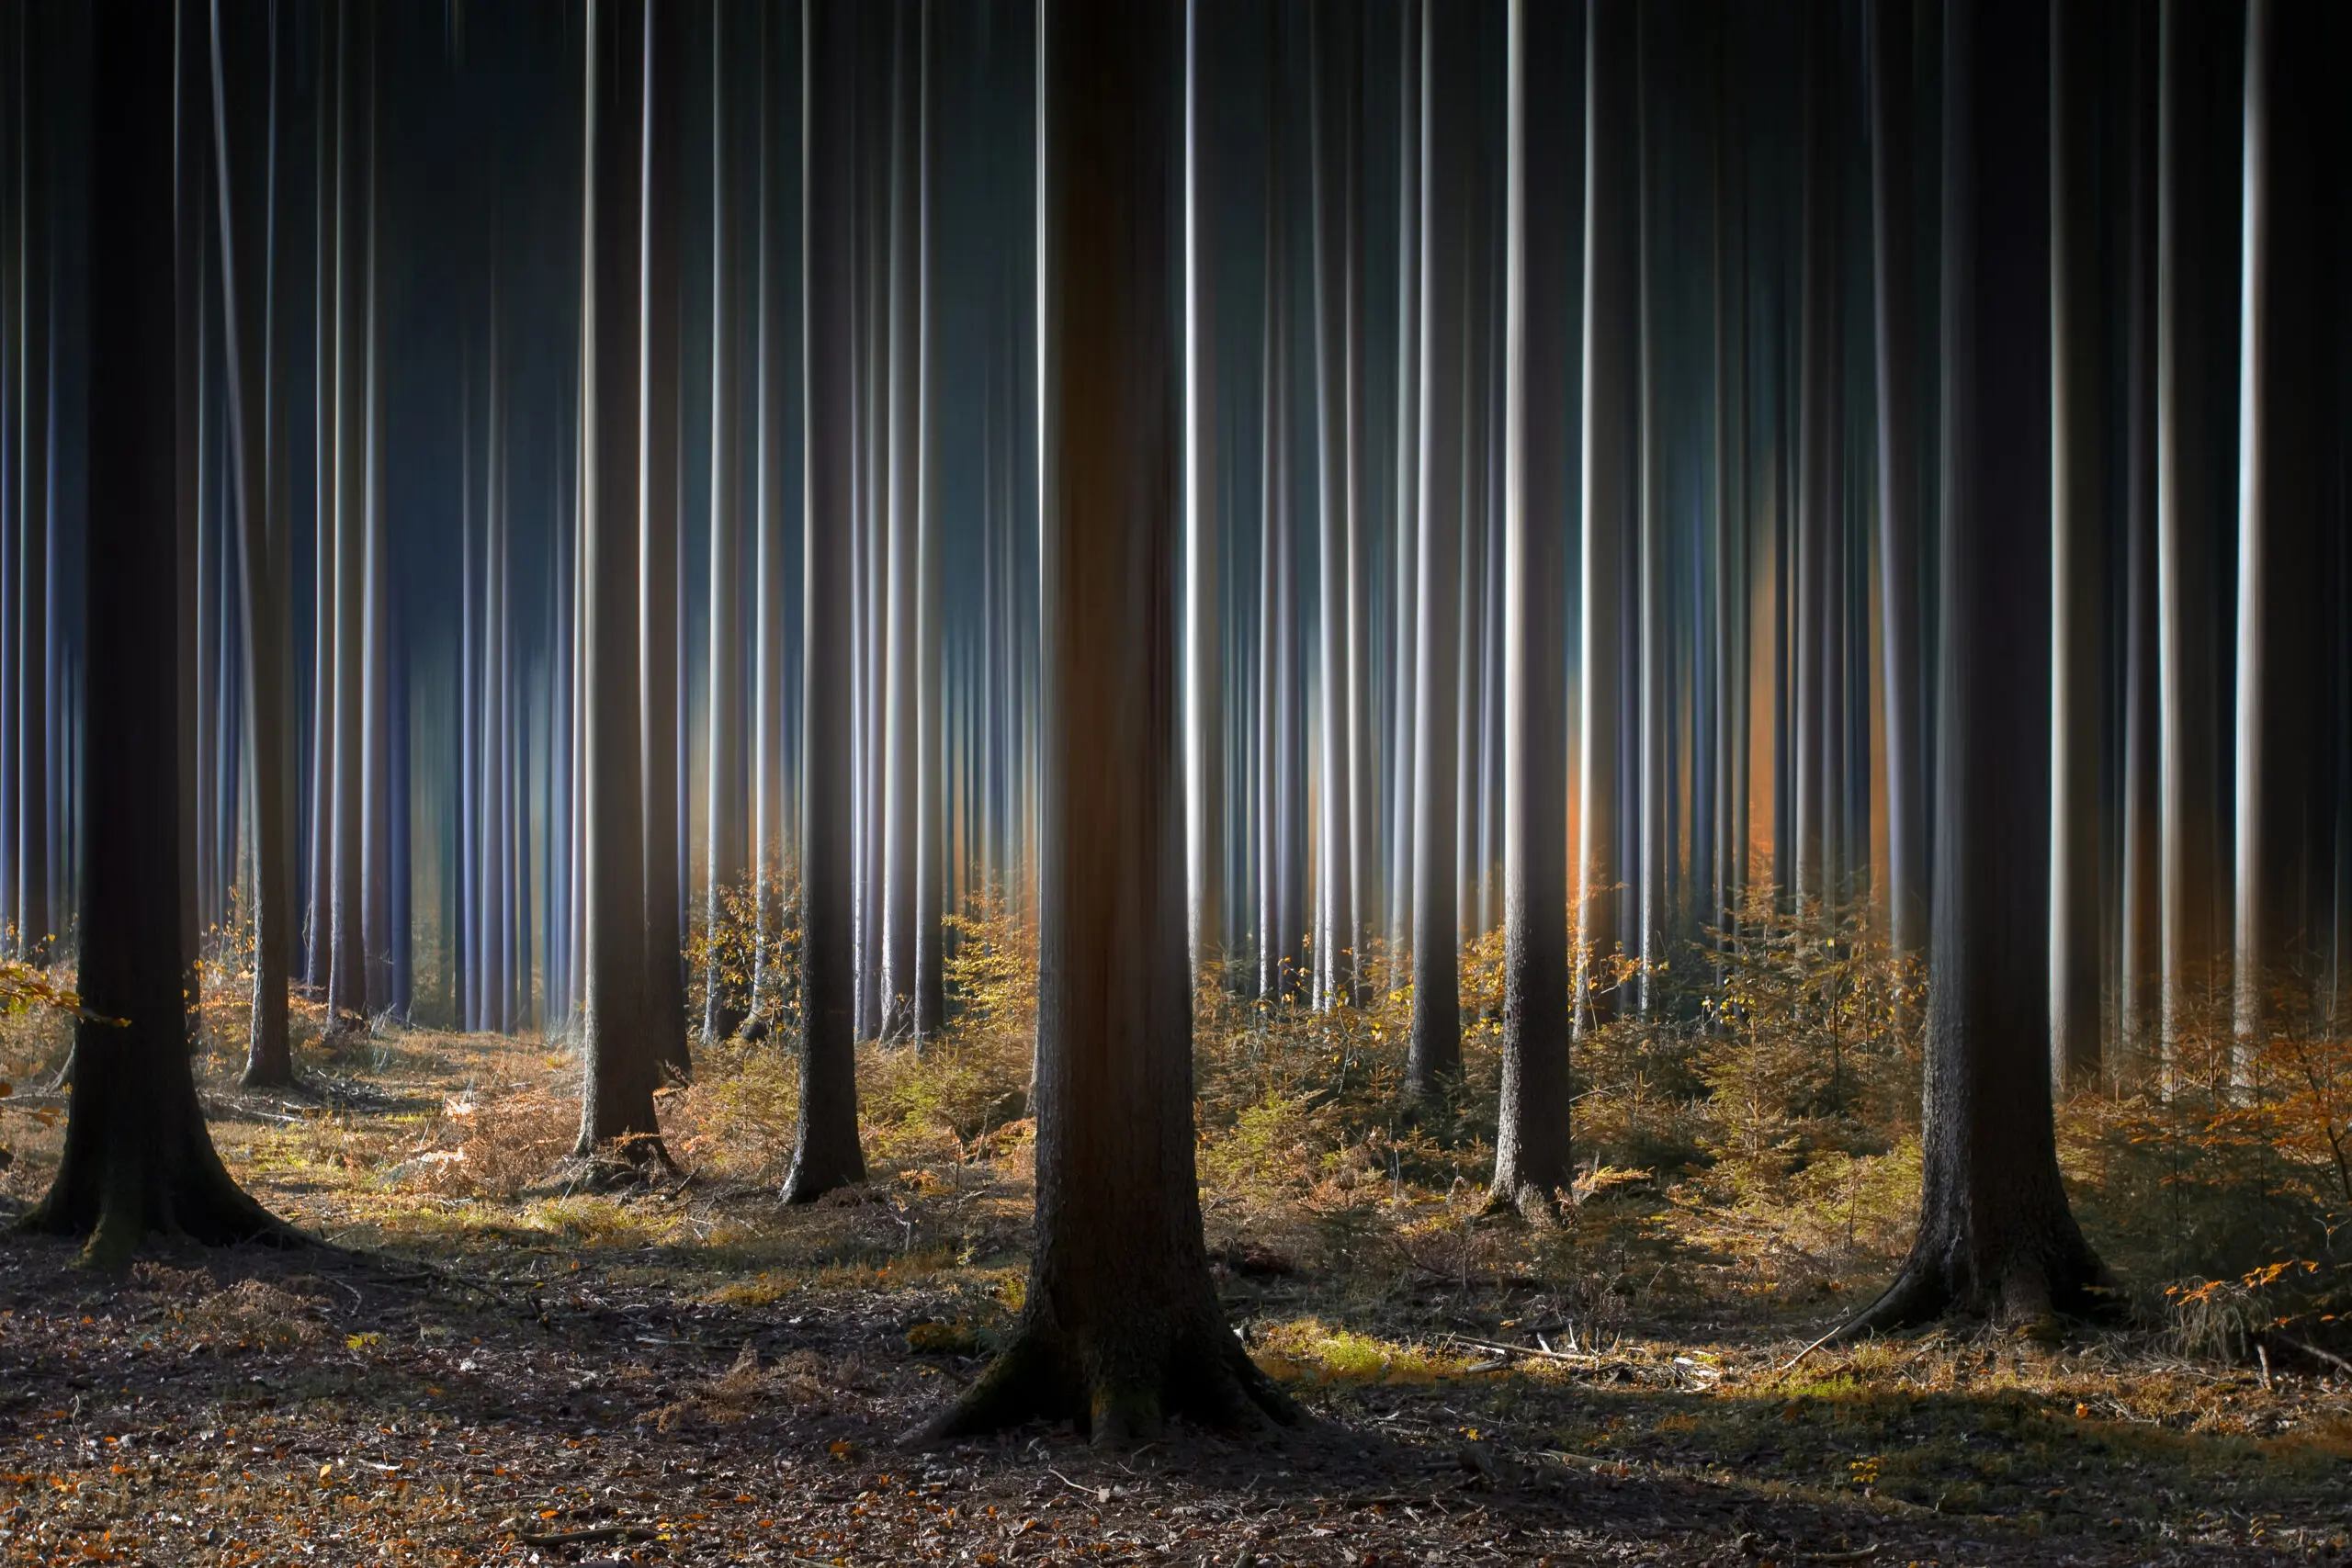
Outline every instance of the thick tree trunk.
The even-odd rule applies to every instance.
[[[1634,0],[1591,0],[1588,11],[1582,396],[1581,596],[1577,952],[1574,997],[1578,1029],[1613,1017],[1619,1008],[1614,969],[1625,938],[1620,885],[1626,872],[1622,789],[1626,701],[1623,659],[1626,542],[1635,526],[1639,391],[1636,332],[1640,288],[1633,65],[1638,14]]]
[[[2053,518],[2052,638],[2049,995],[2052,1080],[2059,1093],[2093,1079],[2101,1064],[2101,870],[2107,795],[2101,777],[2105,666],[2102,607],[2106,520],[2105,281],[2100,255],[2098,126],[2102,99],[2098,79],[2097,14],[2087,0],[2056,0],[2052,20],[2051,179]]]
[[[772,1020],[778,1010],[784,952],[783,913],[777,903],[784,867],[785,558],[783,482],[784,347],[784,218],[776,209],[782,88],[774,76],[776,34],[789,20],[771,6],[763,9],[759,42],[759,138],[755,290],[754,525],[755,529],[752,715],[751,866],[755,890],[756,933],[752,1003],[754,1013]]]
[[[786,1201],[807,1201],[865,1177],[858,1128],[854,1058],[855,988],[854,864],[849,830],[854,785],[849,669],[854,588],[855,439],[846,393],[854,385],[852,314],[855,236],[852,226],[856,39],[853,0],[806,0],[803,14],[803,288],[805,465],[800,946],[800,1100],[793,1165],[783,1190]]]
[[[1461,1066],[1458,773],[1462,731],[1460,707],[1461,539],[1464,525],[1463,393],[1465,356],[1464,230],[1469,219],[1463,190],[1472,154],[1469,95],[1472,44],[1469,17],[1432,2],[1422,8],[1419,224],[1419,366],[1422,380],[1419,424],[1415,799],[1411,966],[1413,1006],[1404,1092],[1408,1102],[1427,1096]]]
[[[1918,547],[1920,504],[1917,446],[1918,367],[1914,344],[1913,183],[1912,167],[1913,38],[1909,0],[1881,0],[1869,8],[1873,292],[1876,355],[1880,577],[1887,845],[1886,891],[1890,946],[1897,958],[1915,958],[1926,949],[1928,905]]]
[[[2048,782],[2044,715],[2049,687],[2050,360],[2048,10],[2034,0],[1951,0],[1945,20],[1943,446],[1942,637],[1936,896],[1926,1073],[1923,1190],[1918,1234],[1897,1281],[1845,1332],[1921,1322],[1955,1308],[2014,1321],[2094,1309],[2104,1274],[2068,1210],[2055,1156],[2046,1040]]]
[[[711,955],[706,966],[702,1039],[706,1049],[731,1036],[744,1021],[733,999],[738,978],[727,973],[717,938],[731,896],[741,889],[748,868],[749,802],[744,749],[742,608],[743,570],[739,392],[735,349],[740,332],[735,231],[729,219],[737,202],[734,138],[729,90],[731,4],[718,0],[713,9],[711,440],[707,812],[707,855],[705,928]]]
[[[181,924],[176,702],[179,648],[174,393],[173,102],[174,37],[141,5],[98,0],[93,72],[98,93],[90,152],[92,296],[106,307],[90,314],[87,544],[95,569],[85,574],[87,624],[113,628],[87,644],[85,738],[79,989],[85,1006],[70,1067],[73,1093],[62,1156],[51,1190],[25,1222],[29,1230],[88,1236],[92,1259],[118,1268],[151,1232],[216,1244],[294,1235],[237,1187],[213,1149],[196,1093],[182,985],[189,960]]]
[[[1026,1304],[1012,1346],[961,1401],[922,1429],[938,1440],[1043,1417],[1073,1419],[1103,1446],[1151,1440],[1171,1414],[1239,1426],[1293,1415],[1228,1329],[1206,1265],[1194,1162],[1176,676],[1180,395],[1171,225],[1181,169],[1180,17],[1175,0],[1049,0],[1041,20],[1044,386],[1043,640],[1045,660],[1036,1228]]]
[[[1510,9],[1508,251],[1506,278],[1505,921],[1503,1065],[1493,1193],[1523,1208],[1546,1206],[1573,1185],[1568,1065],[1570,1028],[1566,821],[1560,806],[1566,794],[1564,644],[1565,534],[1568,502],[1563,434],[1566,411],[1568,322],[1559,281],[1568,267],[1567,212],[1555,195],[1566,179],[1573,133],[1566,96],[1546,85],[1574,61],[1573,16],[1566,6],[1512,0]]]
[[[640,744],[636,626],[639,505],[640,152],[645,128],[648,0],[589,0],[586,27],[584,274],[582,291],[581,428],[583,441],[581,572],[585,586],[583,637],[586,680],[596,697],[586,706],[584,744],[585,895],[582,1118],[574,1155],[582,1160],[665,1161],[652,1102],[658,1066],[648,1030]]]
[[[237,547],[246,622],[242,672],[247,700],[253,800],[255,966],[246,1083],[279,1086],[292,1081],[287,989],[295,935],[291,827],[286,763],[289,719],[284,662],[290,639],[288,592],[290,566],[274,415],[283,400],[276,372],[272,285],[277,232],[274,139],[277,100],[275,38],[255,35],[261,16],[213,2],[210,38],[216,167],[219,173],[220,257]],[[240,82],[232,93],[228,59],[252,60],[264,61],[265,83]]]
[[[683,503],[679,460],[680,196],[684,126],[681,13],[675,6],[653,4],[647,11],[640,254],[642,301],[638,350],[641,370],[639,567],[639,663],[644,873],[645,1027],[657,1071],[682,1079],[692,1070],[686,1035],[677,759],[683,743],[683,720],[677,701],[679,516]]]

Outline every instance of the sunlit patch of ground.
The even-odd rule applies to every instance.
[[[899,1450],[891,1438],[975,1376],[1020,1305],[1032,1168],[1016,1056],[916,1065],[909,1052],[866,1054],[870,1185],[800,1211],[773,1200],[788,1146],[793,1065],[775,1054],[729,1054],[662,1100],[675,1173],[629,1194],[571,1190],[557,1175],[576,1125],[576,1072],[563,1049],[493,1037],[398,1033],[301,1054],[305,1088],[288,1095],[238,1089],[234,1044],[199,1061],[216,1140],[242,1181],[311,1233],[376,1259],[243,1252],[165,1256],[119,1282],[81,1273],[58,1244],[17,1240],[0,1258],[0,1552],[10,1559],[188,1562],[601,1561],[1558,1562],[2334,1561],[2352,1540],[2352,1399],[2314,1367],[2232,1367],[2178,1359],[2151,1336],[1968,1329],[1797,1356],[1890,1262],[1852,1224],[1842,1254],[1789,1239],[1840,1217],[1724,1213],[1644,1183],[1606,1184],[1556,1228],[1487,1217],[1476,1186],[1290,1154],[1311,1110],[1272,1100],[1204,1145],[1204,1205],[1222,1291],[1253,1355],[1324,1423],[1273,1450],[1190,1437],[1120,1461],[1041,1428],[933,1456]],[[61,1097],[40,1089],[58,1037],[0,1037],[6,1202],[37,1198],[56,1158]]]

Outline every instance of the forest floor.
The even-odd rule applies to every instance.
[[[1282,1208],[1208,1190],[1208,1225],[1227,1308],[1257,1356],[1311,1414],[1304,1430],[1256,1442],[1180,1429],[1137,1454],[1097,1455],[1069,1431],[1040,1427],[926,1452],[896,1438],[968,1383],[1019,1301],[1030,1173],[1019,1122],[968,1140],[876,1128],[874,1184],[793,1212],[719,1130],[766,1119],[789,1075],[733,1066],[663,1100],[681,1174],[630,1196],[567,1191],[549,1176],[570,1140],[570,1060],[547,1047],[489,1036],[391,1035],[334,1057],[306,1050],[300,1093],[242,1092],[221,1056],[202,1061],[215,1138],[242,1181],[332,1249],[157,1252],[119,1280],[79,1269],[68,1245],[18,1236],[0,1244],[0,1562],[173,1564],[641,1562],[1347,1564],[1483,1563],[2207,1563],[2352,1560],[2352,1382],[2326,1368],[2199,1364],[2142,1333],[2011,1335],[1967,1327],[1798,1356],[1870,1288],[1867,1269],[1760,1290],[1715,1234],[1654,1204],[1590,1203],[1554,1235],[1478,1216],[1469,1196],[1380,1181]],[[61,1103],[18,1058],[0,1113],[0,1207],[21,1213],[54,1168]]]

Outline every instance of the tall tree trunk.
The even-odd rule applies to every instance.
[[[337,238],[340,227],[341,143],[342,7],[319,13],[316,73],[318,107],[313,164],[315,178],[313,283],[313,637],[309,761],[305,979],[315,991],[330,992],[334,957],[334,823],[333,763],[335,681],[335,507],[334,455],[340,435]]]
[[[86,624],[111,631],[87,640],[83,819],[79,990],[86,1008],[75,1034],[68,1123],[57,1176],[27,1226],[54,1234],[88,1235],[91,1258],[117,1269],[151,1232],[219,1244],[293,1235],[236,1186],[215,1152],[196,1095],[184,987],[189,959],[181,921],[176,702],[180,660],[175,397],[174,38],[142,5],[95,0],[95,110],[89,154],[91,298],[103,303],[88,321],[87,546],[94,569],[85,573]]]
[[[755,529],[751,868],[755,890],[756,939],[752,1003],[755,1013],[772,1021],[780,1010],[783,949],[782,910],[777,905],[784,866],[785,554],[782,459],[784,400],[783,312],[787,308],[781,287],[786,248],[776,194],[782,87],[774,78],[776,35],[787,20],[772,7],[763,7],[759,44],[755,301],[754,518]]]
[[[1502,1082],[1493,1192],[1524,1208],[1544,1206],[1573,1185],[1568,1065],[1570,1028],[1566,820],[1565,538],[1568,501],[1564,441],[1568,377],[1566,302],[1556,282],[1566,274],[1570,239],[1566,209],[1555,195],[1570,177],[1573,124],[1568,96],[1548,85],[1574,59],[1573,13],[1565,6],[1513,0],[1510,6],[1506,344],[1505,958]]]
[[[786,1201],[807,1201],[865,1177],[858,1130],[854,1066],[855,982],[854,867],[849,830],[853,799],[851,686],[843,677],[851,660],[855,445],[846,392],[854,386],[852,299],[855,268],[853,211],[856,36],[853,0],[805,0],[803,11],[803,287],[805,467],[800,931],[800,1094],[794,1160],[783,1191]]]
[[[587,705],[584,742],[585,896],[582,1118],[574,1156],[594,1161],[612,1156],[635,1166],[663,1159],[652,1099],[658,1066],[648,1029],[638,652],[637,604],[639,479],[640,160],[647,121],[649,0],[590,0],[586,16],[585,169],[580,426],[583,442],[581,571],[584,586],[585,677],[596,698]]]
[[[287,592],[290,572],[275,417],[284,397],[277,383],[273,299],[277,237],[276,161],[277,86],[275,21],[257,38],[260,14],[212,0],[210,44],[228,398],[241,584],[246,621],[242,672],[249,708],[254,864],[254,979],[246,1083],[280,1086],[292,1080],[287,988],[295,937],[291,827],[286,763],[289,716],[285,665],[290,637]],[[266,81],[230,86],[228,59],[260,58]]]
[[[1633,65],[1639,13],[1633,0],[1589,0],[1587,47],[1583,308],[1580,679],[1577,945],[1573,998],[1578,1028],[1615,1016],[1619,1001],[1614,974],[1625,935],[1620,884],[1626,872],[1622,791],[1626,702],[1623,642],[1627,539],[1634,531],[1637,502],[1638,367],[1635,326],[1640,295],[1637,162],[1634,138]]]
[[[2157,356],[2156,265],[2158,50],[2159,13],[2142,6],[2131,17],[2131,133],[2123,432],[2125,563],[2121,708],[2119,980],[2120,1035],[2133,1070],[2145,1069],[2160,1040],[2163,944],[2162,775],[2159,716],[2155,399],[2152,386]]]
[[[1216,429],[1218,412],[1210,150],[1213,123],[1203,115],[1202,0],[1187,0],[1184,199],[1184,288],[1185,710],[1184,722],[1188,824],[1189,950],[1196,985],[1205,966],[1221,964],[1225,949],[1227,821],[1221,547],[1223,534]]]
[[[1840,416],[1837,387],[1838,302],[1836,277],[1838,234],[1837,181],[1839,145],[1833,118],[1838,99],[1836,16],[1817,6],[1804,13],[1806,39],[1801,271],[1798,489],[1794,616],[1795,682],[1793,892],[1801,912],[1811,903],[1834,915],[1830,818],[1837,783],[1828,770],[1835,730],[1829,712],[1833,672],[1830,627],[1841,610],[1836,558],[1838,538],[1835,425]]]
[[[1310,14],[1310,110],[1316,299],[1319,604],[1317,623],[1320,717],[1317,776],[1318,947],[1314,954],[1317,997],[1325,1003],[1355,1000],[1358,948],[1355,826],[1356,761],[1352,733],[1351,624],[1355,505],[1352,434],[1356,389],[1349,340],[1351,280],[1355,261],[1347,220],[1352,207],[1353,149],[1349,103],[1358,65],[1352,6],[1322,0]]]
[[[335,522],[334,547],[334,649],[329,722],[333,733],[329,807],[331,816],[332,939],[328,1002],[332,1031],[366,1028],[367,971],[363,925],[365,887],[362,829],[366,512],[364,262],[367,185],[361,157],[368,107],[363,81],[368,60],[364,26],[346,1],[339,6],[336,109],[337,208],[334,248],[336,422],[333,459]]]
[[[1427,1096],[1460,1067],[1458,797],[1461,537],[1464,527],[1463,394],[1465,362],[1464,230],[1469,219],[1463,190],[1471,155],[1470,69],[1473,39],[1467,16],[1431,2],[1422,7],[1419,223],[1419,366],[1422,380],[1419,431],[1415,809],[1411,968],[1413,1005],[1404,1091],[1408,1102]]]
[[[2316,177],[2324,131],[2317,73],[2339,55],[2318,7],[2290,0],[2249,0],[2246,15],[2238,517],[2234,1028],[2241,1077],[2287,998],[2315,988],[2326,875],[2311,860],[2331,835],[2333,811],[2318,771],[2325,686],[2317,659],[2323,616],[2342,616],[2345,606],[2315,591],[2324,557],[2317,523],[2330,485],[2325,470],[2342,468],[2321,354],[2335,345],[2335,317],[2322,291],[2321,228],[2332,191]]]
[[[1399,53],[1397,397],[1392,437],[1396,452],[1392,705],[1388,931],[1390,987],[1401,977],[1410,943],[1417,809],[1414,778],[1417,764],[1418,621],[1419,401],[1422,392],[1419,326],[1421,247],[1419,234],[1422,0],[1401,0]]]
[[[703,1042],[706,1050],[732,1035],[743,1021],[734,1001],[738,978],[728,973],[718,935],[731,898],[748,870],[747,828],[750,812],[744,750],[742,608],[743,566],[739,382],[735,351],[740,331],[738,239],[730,220],[740,180],[735,167],[733,118],[729,92],[730,16],[737,9],[726,0],[716,0],[713,10],[712,108],[712,289],[709,593],[707,812],[707,854],[705,930],[710,955],[706,964]]]
[[[2088,0],[2057,0],[2052,12],[2051,165],[2052,456],[2052,643],[2049,992],[2052,1080],[2059,1093],[2093,1078],[2101,1060],[2101,877],[2106,793],[2101,777],[2105,648],[2101,606],[2106,546],[2106,286],[2100,254],[2098,127],[2104,100],[2098,75],[2098,16]]]
[[[2206,149],[2219,125],[2201,78],[2221,41],[2212,9],[2182,0],[2163,0],[2159,144],[2157,420],[2157,555],[2163,817],[2164,1044],[2168,1069],[2217,1010],[2220,963],[2218,632],[2211,584],[2221,569],[2214,488],[2214,351],[2205,308],[2212,292],[2209,231],[2217,220]]]
[[[1232,1426],[1293,1415],[1228,1329],[1207,1269],[1194,1163],[1176,674],[1180,395],[1171,225],[1181,169],[1180,12],[1174,0],[1051,0],[1040,16],[1044,473],[1043,549],[1046,759],[1040,886],[1037,1215],[1027,1302],[1012,1343],[968,1393],[924,1429],[937,1440],[1042,1417],[1073,1419],[1102,1446],[1150,1441],[1171,1414]]]
[[[1879,511],[1879,550],[1887,837],[1886,894],[1891,950],[1901,960],[1923,954],[1927,939],[1928,904],[1918,547],[1920,506],[1913,249],[1913,39],[1910,0],[1880,0],[1868,10]]]
[[[942,795],[947,715],[942,705],[942,599],[944,539],[940,488],[939,379],[934,367],[936,299],[933,286],[938,216],[934,186],[938,164],[933,0],[920,0],[921,34],[917,54],[918,249],[916,325],[918,432],[916,628],[916,751],[914,764],[913,1033],[920,1042],[935,1038],[945,1022],[944,933],[942,903],[944,882]]]
[[[1667,284],[1658,255],[1664,161],[1653,116],[1659,22],[1655,8],[1644,8],[1634,23],[1633,125],[1636,170],[1635,213],[1637,286],[1638,476],[1634,508],[1638,556],[1634,565],[1636,663],[1630,738],[1636,748],[1634,850],[1639,1010],[1648,1015],[1660,997],[1668,954],[1675,808],[1671,737],[1674,717],[1676,659],[1664,465],[1668,437],[1660,321]]]
[[[657,1071],[682,1078],[690,1073],[684,977],[677,758],[683,744],[682,716],[677,701],[679,537],[683,500],[680,474],[680,208],[684,126],[681,13],[675,6],[654,4],[647,8],[644,134],[642,147],[641,309],[638,349],[642,378],[639,445],[642,455],[639,544],[639,662],[644,873],[645,1027]]]
[[[2104,1273],[2070,1214],[2056,1161],[2046,1041],[2048,782],[2043,715],[2049,686],[2050,360],[2048,11],[2034,0],[1951,0],[1945,19],[1943,415],[1942,645],[1936,896],[1926,1072],[1923,1190],[1917,1237],[1897,1280],[1847,1332],[1925,1321],[1952,1307],[2018,1321],[2092,1309]]]
[[[888,487],[885,606],[880,719],[883,737],[882,821],[883,854],[880,1036],[889,1040],[905,1036],[911,1027],[913,952],[916,624],[919,560],[917,476],[921,415],[917,340],[919,299],[914,25],[910,0],[893,5],[888,190]]]

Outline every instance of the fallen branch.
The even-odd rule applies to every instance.
[[[2311,1344],[2295,1337],[2274,1330],[2269,1331],[2268,1337],[2276,1339],[2285,1345],[2348,1373],[2352,1373],[2352,1360]]]
[[[640,1526],[606,1526],[577,1530],[543,1534],[516,1530],[515,1539],[522,1544],[536,1548],[543,1548],[588,1544],[618,1540],[645,1541],[656,1539],[656,1531]]]
[[[1522,1356],[1563,1363],[1581,1365],[1598,1363],[1600,1357],[1493,1342],[1449,1332],[1443,1337],[1449,1343],[1506,1356]]]

